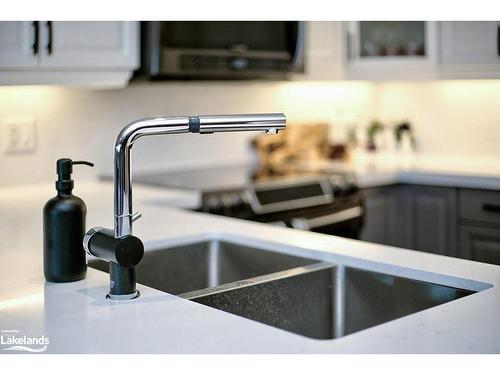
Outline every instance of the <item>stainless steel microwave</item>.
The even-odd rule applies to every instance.
[[[152,79],[175,78],[241,79],[254,78],[284,78],[289,72],[304,72],[304,22],[291,21],[156,21],[154,22],[142,22],[142,71]]]

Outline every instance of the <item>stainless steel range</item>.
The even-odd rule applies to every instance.
[[[134,181],[160,186],[200,191],[203,200],[197,211],[272,224],[353,238],[358,238],[363,222],[363,203],[353,177],[349,174],[331,173],[296,169],[289,167],[278,170],[258,170],[242,166],[229,167],[136,175]]]

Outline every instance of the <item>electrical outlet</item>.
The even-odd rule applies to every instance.
[[[2,125],[3,135],[3,149],[5,154],[18,153],[33,153],[36,148],[36,123],[34,117],[18,117],[14,118],[9,118],[4,120]]]

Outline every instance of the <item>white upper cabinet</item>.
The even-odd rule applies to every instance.
[[[441,77],[446,78],[496,78],[500,77],[500,22],[488,21],[452,21],[448,22],[440,22]]]
[[[6,21],[0,23],[0,68],[11,68],[36,67],[38,63],[38,48],[39,48],[37,36],[39,31],[37,22],[28,22]]]
[[[138,64],[138,55],[137,22],[90,22],[86,21],[74,22],[42,22],[43,26],[46,30],[42,34],[42,44],[44,48],[41,55],[41,66],[46,67],[77,68],[89,68],[93,69],[108,68],[136,68]]]
[[[347,58],[347,77],[351,79],[385,80],[398,79],[428,79],[436,77],[438,57],[437,42],[438,38],[436,22],[414,21],[358,21],[349,23],[346,30],[347,46],[346,54]]]
[[[41,84],[75,85],[105,87],[119,87],[127,84],[133,72],[139,65],[139,22],[102,21],[98,22],[63,22],[38,21],[34,22],[0,22],[0,85]]]

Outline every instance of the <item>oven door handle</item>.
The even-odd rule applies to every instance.
[[[336,224],[340,223],[357,218],[361,217],[363,214],[363,208],[360,206],[355,206],[350,208],[326,215],[312,218],[294,218],[291,222],[291,226],[296,229],[307,230],[311,230],[315,228]]]

